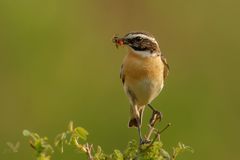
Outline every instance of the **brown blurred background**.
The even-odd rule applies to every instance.
[[[101,145],[108,154],[114,149],[124,149],[128,141],[137,137],[136,130],[127,128],[129,109],[128,101],[124,94],[119,77],[119,69],[126,50],[122,48],[117,50],[110,40],[114,34],[122,35],[130,31],[143,30],[151,32],[156,38],[171,67],[171,71],[162,94],[152,104],[164,113],[164,118],[159,128],[170,122],[174,125],[161,136],[166,149],[170,150],[180,141],[194,148],[195,154],[187,153],[180,156],[179,160],[213,160],[239,159],[239,139],[240,131],[239,122],[240,106],[239,95],[240,31],[239,8],[240,2],[236,0],[209,0],[193,1],[189,0],[177,1],[168,0],[162,1],[157,0],[147,1],[113,1],[107,0],[103,1],[51,0],[32,1],[0,0],[0,158],[5,160],[34,159],[34,154],[28,145],[27,138],[22,136],[22,130],[27,129],[37,132],[43,136],[48,136],[51,142],[55,135],[64,130],[71,119],[77,124],[84,127],[90,132],[89,141],[97,145]],[[57,151],[53,159],[82,159],[86,157],[66,148],[66,153],[62,155]],[[7,150],[6,142],[16,143],[20,142],[19,152],[13,153]],[[151,111],[146,111],[145,122],[149,117]]]

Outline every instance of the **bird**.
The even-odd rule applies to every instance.
[[[138,129],[138,133],[140,144],[146,143],[146,140],[143,139],[141,131],[142,120],[144,111],[147,105],[153,112],[152,116],[150,120],[150,126],[154,126],[155,121],[162,118],[162,113],[156,110],[150,103],[159,95],[163,88],[164,84],[169,72],[169,66],[165,58],[161,52],[159,45],[153,35],[147,32],[143,31],[134,31],[126,34],[122,37],[114,36],[112,40],[116,47],[121,46],[125,46],[128,48],[128,52],[123,60],[120,71],[120,79],[121,79],[125,94],[126,94],[130,103],[130,119],[127,127],[135,127]]]

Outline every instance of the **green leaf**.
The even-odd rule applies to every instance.
[[[138,152],[138,145],[136,140],[133,140],[129,142],[127,147],[124,152],[124,158],[127,159],[132,159],[136,158],[136,156]]]
[[[31,132],[27,130],[23,130],[22,134],[25,136],[30,136],[32,133]]]
[[[72,132],[73,130],[73,121],[70,121],[68,127],[68,131]]]
[[[162,148],[161,147],[160,152],[161,154],[165,160],[170,160],[171,158],[168,152]]]
[[[97,150],[94,156],[94,160],[104,160],[108,159],[108,157],[102,150],[100,146],[99,147],[98,145]]]
[[[112,159],[117,160],[124,160],[123,154],[118,150],[114,150],[114,152],[111,157]]]
[[[78,137],[84,140],[87,140],[88,133],[85,129],[81,127],[77,127],[76,129],[75,127],[75,132]]]
[[[46,156],[45,154],[40,154],[37,158],[37,160],[50,160],[50,156]]]
[[[173,148],[173,151],[172,160],[175,160],[177,156],[181,153],[186,152],[184,151],[189,151],[193,153],[193,149],[191,147],[187,146],[180,142],[179,142],[177,147]]]

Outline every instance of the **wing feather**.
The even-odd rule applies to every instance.
[[[122,63],[120,70],[120,79],[122,80],[122,84],[126,83],[125,82],[125,76],[123,70],[123,65]]]
[[[166,59],[163,55],[161,55],[161,59],[164,65],[164,76],[163,74],[164,78],[164,81],[166,79],[169,73],[169,69],[170,71],[169,66]]]

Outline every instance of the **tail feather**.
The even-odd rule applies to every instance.
[[[138,127],[139,123],[138,125],[138,120],[135,118],[133,118],[129,120],[128,127]]]
[[[141,126],[142,120],[142,116],[144,109],[144,107],[138,110],[139,114],[139,117],[135,117],[133,115],[129,121],[128,126],[129,127],[137,127]]]

